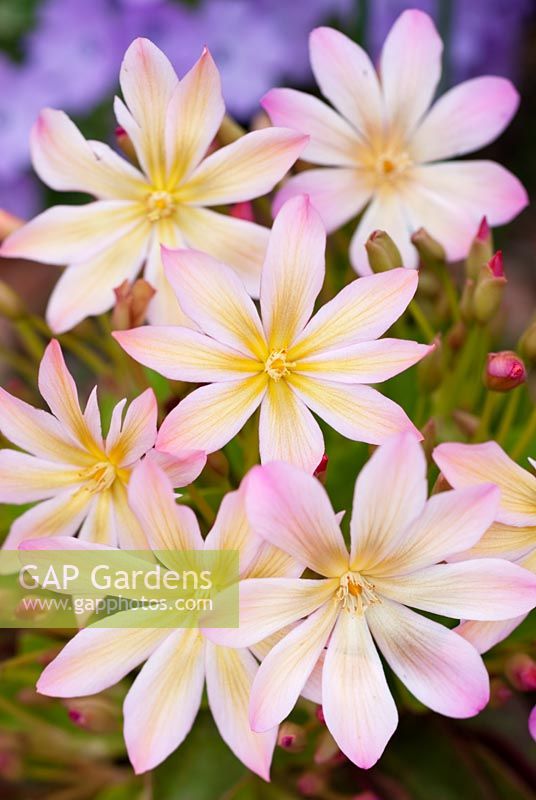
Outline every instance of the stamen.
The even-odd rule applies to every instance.
[[[100,462],[80,472],[80,477],[84,484],[83,489],[91,494],[96,494],[109,488],[114,482],[117,476],[116,468],[111,462],[110,461]]]
[[[163,218],[171,216],[175,209],[172,195],[165,191],[156,191],[147,196],[147,200],[148,218],[150,222],[155,222]]]
[[[281,349],[272,352],[265,363],[265,371],[269,376],[271,378],[277,382],[282,378],[288,376],[293,368],[296,366],[295,362],[288,362],[286,359],[286,349]]]
[[[368,606],[381,602],[374,591],[374,585],[364,578],[359,573],[349,572],[341,577],[339,588],[336,593],[337,600],[346,612],[354,614],[362,615]]]

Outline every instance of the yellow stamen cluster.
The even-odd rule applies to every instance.
[[[357,573],[349,572],[343,575],[340,579],[340,584],[336,594],[336,598],[346,612],[359,615],[363,614],[367,607],[380,602],[374,591],[374,585]]]
[[[265,363],[265,371],[268,375],[271,378],[277,382],[282,378],[287,377],[296,365],[294,362],[287,361],[287,353],[286,349],[272,351]]]
[[[91,494],[95,494],[110,488],[118,476],[116,467],[109,461],[101,461],[81,472],[80,477],[84,484],[83,489]]]
[[[156,222],[163,218],[169,217],[173,214],[175,207],[172,195],[165,191],[154,191],[147,197],[147,217],[150,222]]]

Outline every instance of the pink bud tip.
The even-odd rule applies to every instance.
[[[488,354],[485,376],[485,381],[487,388],[496,391],[508,391],[524,383],[526,379],[526,369],[524,364],[520,357],[513,351],[503,351],[501,352]]]
[[[504,271],[503,254],[501,250],[498,250],[492,257],[488,262],[488,266],[494,276],[498,278],[503,277],[505,275]]]
[[[316,468],[313,473],[314,477],[318,477],[324,474],[327,470],[329,459],[327,455],[328,454],[324,454],[321,460]]]
[[[72,723],[80,727],[85,727],[87,721],[85,715],[81,712],[72,708],[68,710],[68,716]]]
[[[126,131],[123,127],[118,125],[115,129],[115,136],[119,139],[128,135]]]
[[[285,748],[290,748],[294,744],[295,740],[296,737],[292,735],[286,735],[281,737],[279,743],[280,747]]]
[[[489,225],[486,217],[484,216],[481,221],[477,232],[476,239],[480,241],[485,242],[489,240],[491,233]]]
[[[317,706],[315,714],[317,719],[320,723],[325,724],[325,718],[323,712],[322,706]]]
[[[230,211],[230,216],[250,222],[254,222],[255,220],[252,203],[249,201],[243,201],[233,205]]]

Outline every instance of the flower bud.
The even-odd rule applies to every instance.
[[[305,772],[297,779],[297,787],[300,794],[305,797],[322,797],[326,788],[324,779],[319,775],[313,772]]]
[[[474,317],[480,324],[484,324],[488,322],[494,317],[500,306],[505,286],[507,281],[504,274],[502,254],[499,250],[480,270],[476,284],[473,297],[472,309]]]
[[[490,697],[489,706],[496,709],[501,708],[512,698],[512,690],[508,687],[504,681],[499,678],[492,678],[490,682]]]
[[[23,740],[20,734],[8,731],[2,731],[0,734],[0,777],[5,780],[11,782],[19,781],[22,777],[23,773]]]
[[[321,724],[325,725],[325,719],[322,707],[320,704],[316,709],[315,711],[315,715],[317,719]]]
[[[115,330],[126,330],[142,325],[145,319],[148,306],[156,291],[148,282],[143,279],[139,279],[131,284],[127,279],[118,287],[114,289],[116,299],[116,303],[112,313],[112,324]]]
[[[481,222],[468,254],[466,262],[466,274],[475,280],[478,275],[480,268],[490,260],[493,254],[493,241],[491,231],[485,216]]]
[[[115,136],[118,145],[122,151],[133,164],[137,165],[139,164],[136,152],[132,141],[125,129],[121,126],[117,126],[115,130]]]
[[[522,335],[518,344],[518,349],[525,360],[532,364],[536,363],[536,318],[529,325]]]
[[[396,245],[389,235],[385,231],[375,230],[370,236],[365,245],[368,257],[369,264],[374,274],[403,266],[401,255]]]
[[[0,316],[12,320],[17,320],[26,315],[26,310],[22,300],[18,294],[6,283],[0,280]]]
[[[299,752],[304,749],[306,742],[306,737],[304,729],[298,725],[288,722],[284,722],[280,727],[277,740],[278,746],[291,752]]]
[[[117,731],[120,726],[120,713],[118,708],[111,701],[106,698],[100,697],[82,697],[64,699],[63,703],[67,710],[69,718],[74,725],[90,732],[97,733],[108,733]]]
[[[524,364],[520,357],[513,351],[503,351],[496,353],[489,353],[487,357],[487,363],[485,369],[483,378],[485,386],[492,391],[503,392],[510,391],[525,382],[526,378],[526,369]]]
[[[233,205],[230,209],[230,216],[247,221],[254,222],[255,218],[253,208],[251,201],[243,201]]]
[[[447,261],[445,251],[442,245],[430,236],[424,228],[419,228],[411,237],[411,241],[418,251],[421,262],[426,268],[438,264],[443,264]]]
[[[324,454],[320,462],[314,471],[313,476],[317,478],[322,484],[325,484],[329,459],[327,454]]]
[[[462,347],[466,340],[467,336],[467,331],[466,324],[462,321],[457,321],[448,332],[446,336],[446,341],[450,349],[457,352]]]
[[[536,663],[529,655],[522,653],[518,653],[510,658],[505,665],[505,673],[508,679],[513,686],[520,691],[527,692],[536,690]]]
[[[452,417],[460,430],[463,433],[469,438],[473,438],[479,427],[480,421],[478,417],[462,409],[455,409],[452,413]]]

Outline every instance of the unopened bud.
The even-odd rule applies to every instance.
[[[472,243],[466,262],[466,274],[471,278],[476,279],[481,267],[491,259],[493,254],[493,243],[492,234],[485,216],[481,222],[476,235]]]
[[[317,706],[317,707],[315,711],[315,715],[317,719],[321,724],[325,724],[325,719],[322,707],[321,705]]]
[[[452,413],[452,417],[460,430],[463,433],[469,438],[473,438],[479,427],[480,421],[476,416],[462,409],[455,409]]]
[[[3,731],[0,734],[0,777],[7,781],[13,782],[18,781],[22,778],[23,770],[23,762],[22,758],[23,746],[22,736],[13,732]]]
[[[293,752],[299,752],[305,747],[306,741],[306,736],[303,728],[295,724],[288,722],[284,722],[279,729],[277,744],[283,749]]]
[[[107,733],[117,731],[120,725],[120,713],[118,708],[110,700],[100,697],[82,697],[80,698],[70,698],[63,701],[68,713],[69,718],[73,724],[88,731],[95,733]]]
[[[385,231],[375,230],[370,236],[365,245],[368,257],[369,264],[374,274],[403,266],[401,255],[396,245],[389,235]]]
[[[145,320],[148,306],[156,292],[154,288],[148,282],[143,279],[138,279],[132,285],[127,279],[118,287],[114,289],[116,301],[112,314],[112,324],[115,330],[125,330],[140,326]]]
[[[492,678],[490,682],[490,699],[489,704],[491,708],[501,708],[512,698],[512,690],[508,687],[504,681],[499,678]]]
[[[213,470],[217,474],[223,477],[228,477],[229,473],[229,462],[224,453],[220,450],[210,454],[207,457],[207,467]]]
[[[327,454],[324,454],[321,460],[318,465],[315,469],[313,475],[315,477],[324,485],[326,480],[327,475],[327,471],[329,460]]]
[[[431,462],[432,453],[437,443],[437,425],[436,421],[432,416],[421,429],[421,433],[423,438],[421,444],[423,448],[427,461]]]
[[[422,390],[427,393],[434,392],[442,382],[444,374],[444,354],[440,335],[435,337],[434,344],[434,349],[427,354],[424,359],[419,362],[417,371],[419,384]]]
[[[13,320],[19,319],[26,315],[26,310],[22,300],[18,294],[6,283],[0,280],[0,316]]]
[[[505,665],[505,673],[508,679],[513,686],[520,691],[527,692],[536,690],[536,663],[528,654],[518,653],[510,658]]]
[[[324,764],[332,760],[339,752],[339,748],[333,737],[327,729],[323,730],[318,738],[317,745],[314,755],[314,760],[316,764]]]
[[[524,364],[520,357],[513,351],[502,351],[497,353],[489,353],[487,357],[487,363],[485,369],[483,378],[485,386],[491,390],[499,392],[506,392],[515,388],[525,382],[526,378],[526,369]]]
[[[138,159],[134,145],[126,130],[121,126],[117,126],[115,130],[115,136],[118,145],[122,151],[133,164],[138,165]]]
[[[245,220],[250,222],[254,222],[255,218],[253,208],[251,201],[243,201],[233,205],[230,210],[230,216],[239,219]]]
[[[531,364],[536,363],[536,318],[529,325],[519,340],[518,347],[519,351],[525,360]]]
[[[306,772],[300,776],[297,781],[297,787],[300,794],[305,797],[309,797],[324,796],[324,792],[326,788],[324,779],[319,775],[313,772]]]
[[[448,332],[446,336],[446,341],[450,349],[457,351],[463,346],[467,338],[467,329],[466,324],[462,321],[457,321]]]
[[[499,251],[489,260],[487,264],[481,267],[475,287],[473,298],[472,309],[474,317],[480,324],[484,324],[491,320],[497,312],[500,306],[505,286],[507,282],[504,273],[502,255]]]
[[[432,237],[428,233],[424,228],[419,228],[411,237],[411,241],[418,251],[421,262],[426,268],[438,264],[444,264],[446,260],[446,256],[445,251],[442,245]]]

